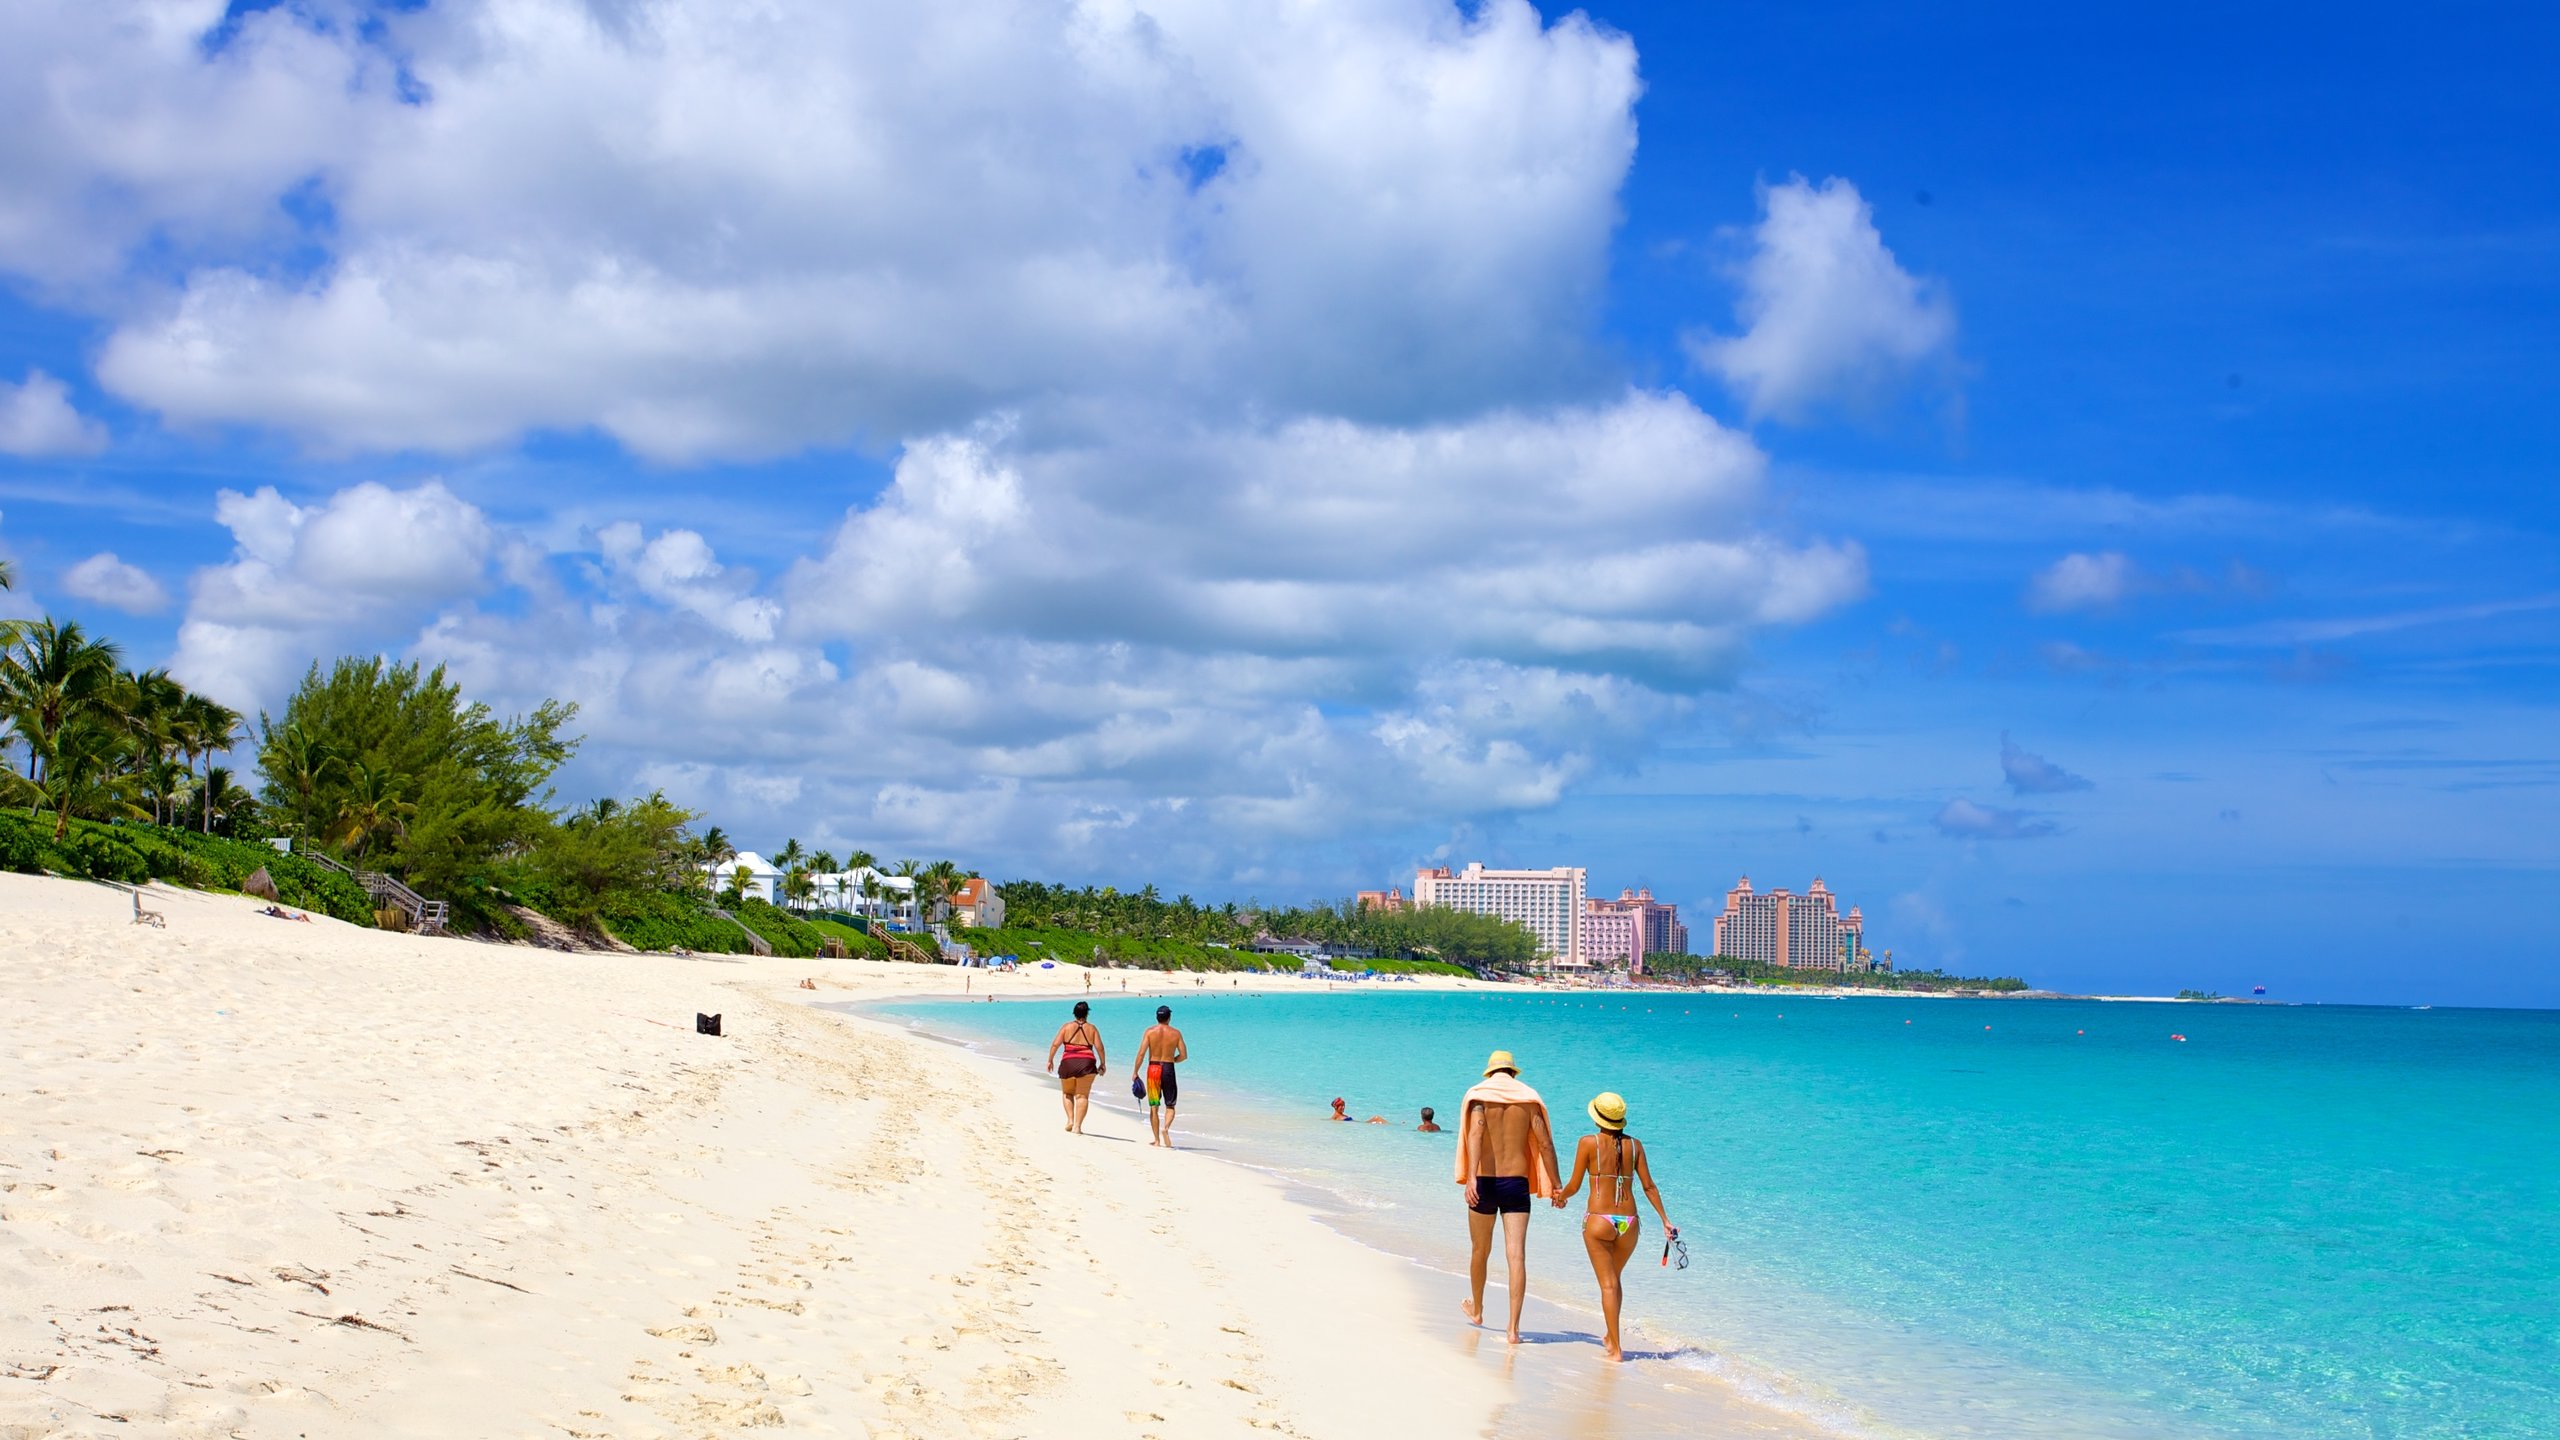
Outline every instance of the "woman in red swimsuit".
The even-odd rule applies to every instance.
[[[1072,1020],[1064,1024],[1053,1039],[1045,1069],[1053,1070],[1060,1079],[1067,1132],[1081,1134],[1094,1080],[1105,1071],[1105,1051],[1097,1028],[1088,1020],[1089,1005],[1081,1000],[1074,1005]]]

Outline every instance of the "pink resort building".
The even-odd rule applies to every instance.
[[[1746,875],[1726,896],[1724,909],[1714,924],[1716,954],[1762,965],[1831,971],[1864,970],[1872,965],[1864,945],[1862,912],[1854,906],[1844,916],[1837,911],[1836,898],[1818,876],[1801,896],[1783,888],[1757,893]]]
[[[1676,904],[1657,901],[1648,889],[1623,890],[1616,899],[1590,898],[1585,905],[1582,929],[1583,954],[1592,964],[1614,964],[1624,961],[1631,973],[1643,974],[1645,956],[1654,953],[1686,953],[1689,933],[1679,919]]]

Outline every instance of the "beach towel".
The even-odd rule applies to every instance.
[[[1469,1179],[1474,1168],[1472,1109],[1481,1104],[1529,1104],[1544,1110],[1544,1102],[1535,1090],[1508,1073],[1496,1073],[1469,1089],[1463,1098],[1457,1129],[1460,1136],[1455,1163],[1455,1179],[1461,1184]],[[1530,1188],[1532,1196],[1546,1198],[1562,1188],[1550,1162],[1546,1147],[1532,1142]],[[1548,1134],[1552,1137],[1551,1117]]]

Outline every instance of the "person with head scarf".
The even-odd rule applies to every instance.
[[[1644,1143],[1627,1133],[1627,1105],[1616,1092],[1604,1092],[1591,1101],[1586,1110],[1598,1130],[1577,1142],[1572,1176],[1553,1199],[1559,1209],[1579,1190],[1587,1173],[1592,1183],[1583,1225],[1583,1238],[1599,1285],[1605,1324],[1605,1355],[1612,1363],[1623,1359],[1620,1322],[1624,1271],[1640,1239],[1640,1223],[1633,1192],[1639,1184],[1671,1238],[1679,1234],[1668,1218],[1650,1170]]]
[[[1498,1218],[1504,1232],[1509,1302],[1508,1341],[1517,1345],[1526,1283],[1525,1246],[1531,1198],[1554,1194],[1559,1172],[1547,1110],[1537,1092],[1520,1081],[1518,1065],[1509,1051],[1496,1051],[1489,1057],[1482,1080],[1465,1094],[1459,1120],[1455,1178],[1463,1188],[1470,1229],[1470,1298],[1461,1308],[1472,1323],[1482,1324],[1483,1301],[1492,1237]]]

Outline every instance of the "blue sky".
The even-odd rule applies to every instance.
[[[0,538],[32,606],[77,616],[237,701],[270,703],[311,656],[374,649],[443,661],[498,705],[577,697],[591,735],[569,792],[666,787],[752,842],[804,839],[1218,897],[1335,895],[1434,859],[1587,864],[1597,889],[1644,883],[1698,911],[1742,872],[1764,886],[1827,878],[1902,958],[2092,989],[2222,988],[2341,1000],[2560,1005],[2555,460],[2560,460],[2560,187],[2552,177],[2554,20],[2522,7],[2295,16],[2221,8],[1455,7],[1418,0],[1238,17],[1218,7],[780,6],[750,29],[689,4],[593,11],[565,0],[387,9],[208,6],[163,34],[109,5],[29,4],[0,23]]]

